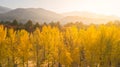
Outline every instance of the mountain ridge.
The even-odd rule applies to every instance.
[[[11,11],[9,10],[13,10],[7,7],[1,6],[0,7],[0,13],[5,13]]]
[[[58,13],[42,8],[15,8],[17,9],[13,9],[7,12],[5,12],[0,14],[0,21],[13,21],[15,19],[22,23],[24,23],[28,21],[28,20],[32,20],[34,22],[45,23],[43,22],[49,23],[53,21],[53,22],[57,22],[58,21],[62,23],[60,24],[65,24],[69,22],[82,22],[86,24],[94,23],[97,24],[97,23],[100,24],[105,23],[109,21],[120,20],[120,18],[115,16],[108,16],[94,13],[88,12],[82,12],[78,11],[74,12],[76,11],[71,12],[61,13],[62,14]]]
[[[39,22],[44,22],[57,21],[58,19],[59,18],[63,16],[61,15],[51,11],[46,10],[42,8],[18,8],[13,10],[12,10],[8,12],[4,13],[0,15],[0,20],[4,20],[11,21],[15,19],[19,20],[17,21],[26,22],[28,20],[33,20],[34,22],[41,21]]]

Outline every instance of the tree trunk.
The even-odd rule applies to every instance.
[[[28,67],[28,60],[26,66],[27,67]]]
[[[17,64],[15,62],[14,67],[17,67]]]
[[[109,67],[112,67],[111,61],[109,61]]]
[[[60,63],[58,63],[58,67],[62,67]]]
[[[48,67],[49,67],[49,60],[48,62]]]
[[[15,59],[14,54],[12,58],[13,67],[15,67]]]
[[[23,59],[23,67],[25,66],[24,63],[24,56]]]
[[[0,62],[0,67],[2,67],[2,64]]]
[[[39,67],[39,65],[38,54],[39,53],[38,50],[38,45],[36,45],[36,66]]]
[[[10,60],[8,56],[8,67],[10,67]]]

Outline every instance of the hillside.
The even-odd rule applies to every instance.
[[[73,16],[67,16],[59,20],[61,22],[64,24],[74,22],[81,22],[85,24],[92,24],[90,23],[99,24],[106,23],[110,21],[115,21],[117,19],[113,19],[101,18],[95,18],[87,17]],[[118,18],[117,20],[119,20]]]
[[[74,12],[70,12],[62,13],[63,17],[64,15],[65,17],[61,19],[61,22],[65,23],[66,22],[82,22],[86,24],[92,23],[97,24],[106,23],[110,21],[120,20],[120,18],[116,16],[108,16],[100,14],[93,13],[89,12],[84,12],[76,11],[72,11]]]
[[[0,16],[0,20],[11,21],[15,19],[16,19],[21,22],[26,22],[27,20],[31,20],[35,22],[39,21],[40,22],[47,22],[56,21],[63,16],[61,15],[51,11],[40,8],[25,8],[27,9],[23,8],[18,8],[16,9],[15,9],[9,12],[1,14]]]
[[[15,19],[20,22],[23,23],[27,22],[28,20],[32,20],[35,24],[35,22],[39,22],[40,24],[45,22],[48,23],[49,23],[53,21],[57,22],[55,21],[59,21],[62,23],[60,24],[65,24],[69,22],[82,22],[86,24],[94,23],[95,24],[99,24],[106,23],[110,21],[120,20],[120,18],[116,16],[108,16],[94,13],[88,12],[83,12],[77,11],[62,13],[63,14],[58,13],[48,10],[41,8],[16,8],[18,9],[14,9],[10,11],[6,12],[0,14],[0,21],[13,21]]]
[[[0,13],[3,13],[8,12],[12,9],[6,7],[0,6]]]

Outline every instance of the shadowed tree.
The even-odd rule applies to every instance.
[[[33,32],[33,22],[30,20],[29,19],[25,25],[25,29],[29,32]]]

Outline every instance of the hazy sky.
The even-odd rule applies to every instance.
[[[22,7],[27,8],[33,8],[31,7],[39,8],[43,8],[54,11],[59,13],[71,11],[88,11],[102,14],[111,15],[116,15],[120,17],[120,0],[0,0],[0,5],[11,8],[15,9],[13,8],[24,8]]]

